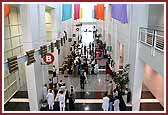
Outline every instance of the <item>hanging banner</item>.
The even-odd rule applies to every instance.
[[[5,17],[9,16],[10,12],[10,5],[8,4],[4,4],[4,15]]]
[[[12,56],[14,57],[11,57],[7,59],[8,61],[9,74],[10,73],[14,73],[15,72],[19,69],[17,60],[17,56]]]
[[[41,58],[43,58],[47,53],[47,45],[44,45],[40,47]]]
[[[28,58],[27,65],[29,65],[37,61],[35,60],[34,55],[34,50],[29,50],[31,51],[26,52]]]
[[[54,43],[52,41],[50,45],[51,49],[52,54],[54,51]]]
[[[127,10],[127,4],[112,4],[112,18],[113,18],[123,23],[128,23]]]
[[[74,4],[74,20],[76,20],[80,18],[80,4]]]
[[[64,21],[72,18],[72,4],[63,4],[62,7],[62,21]]]

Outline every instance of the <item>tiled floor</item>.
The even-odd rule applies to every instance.
[[[140,110],[143,111],[163,111],[164,109],[159,102],[153,95],[150,91],[143,91],[141,95]]]
[[[6,111],[29,111],[30,110],[29,105],[29,103],[25,102],[7,102],[9,103],[5,104],[4,109]]]
[[[4,105],[4,110],[7,111],[29,111],[30,110],[29,106],[29,102],[24,101],[28,99],[28,92],[26,91],[18,91],[12,98],[11,100]],[[17,100],[18,98],[19,102]],[[15,102],[16,101],[18,102]]]
[[[74,87],[76,92],[86,91],[93,92],[97,91],[98,92],[103,92],[101,91],[105,92],[107,87],[107,83],[109,83],[105,80],[106,76],[105,74],[99,74],[97,75],[89,75],[87,76],[88,80],[88,82],[89,83],[85,84],[85,88],[84,90],[80,88],[80,80],[79,76],[77,77],[73,77],[73,74],[71,77],[71,75],[68,77],[64,77],[63,75],[59,75],[59,79],[58,77],[59,80],[63,80],[63,82],[65,82],[67,87],[71,86],[72,84]]]

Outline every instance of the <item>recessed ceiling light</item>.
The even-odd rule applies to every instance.
[[[83,109],[86,111],[88,111],[90,109],[89,106],[87,106]]]

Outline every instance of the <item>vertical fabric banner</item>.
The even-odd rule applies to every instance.
[[[62,21],[64,21],[72,18],[72,4],[63,4],[62,7]]]
[[[120,21],[120,22],[124,23],[128,23],[127,10],[127,5],[125,4],[112,4],[112,18],[113,18]]]
[[[104,20],[104,4],[98,4],[97,7],[97,15],[98,19],[103,20]]]
[[[83,8],[80,8],[80,19],[84,18],[83,17]]]
[[[8,4],[4,4],[4,15],[5,17],[9,16],[10,12],[10,5]]]
[[[80,4],[74,4],[74,20],[76,20],[80,18]]]
[[[94,8],[94,18],[97,19],[97,5],[95,5]]]
[[[95,15],[94,17],[94,9],[92,9],[92,17],[94,20]]]

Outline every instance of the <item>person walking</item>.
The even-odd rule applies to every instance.
[[[53,85],[52,79],[49,79],[49,89],[52,89]]]
[[[99,67],[97,61],[97,60],[95,60],[94,72],[97,76]]]
[[[114,107],[113,108],[113,103],[114,99],[113,96],[109,96],[109,100],[110,98],[109,103],[109,111],[113,111]]]
[[[117,96],[114,101],[113,107],[114,105],[114,111],[120,111],[119,106],[120,100],[119,102],[119,97]]]
[[[65,94],[64,96],[63,91],[60,91],[59,100],[58,98],[59,102],[60,111],[65,111]]]
[[[56,70],[57,70],[54,64],[53,67],[53,77],[56,77]]]
[[[51,89],[50,89],[46,97],[47,97],[47,101],[49,106],[49,110],[53,110],[54,100],[54,95]]]
[[[107,96],[107,92],[104,94],[102,106],[103,111],[108,111],[109,107],[109,97]]]
[[[52,78],[53,85],[56,85],[58,82],[58,76],[57,78],[56,76]]]
[[[84,70],[81,70],[80,75],[80,83],[81,89],[84,89],[85,75],[84,77]]]
[[[71,93],[69,97],[69,109],[70,111],[74,110],[74,106],[75,98],[73,93]]]
[[[47,84],[45,84],[43,88],[43,100],[46,101],[47,100],[46,95],[47,97],[48,91]]]
[[[108,96],[112,96],[113,94],[113,85],[112,81],[110,81],[107,87]]]
[[[111,74],[111,70],[109,66],[108,61],[106,64],[106,81],[109,81],[110,78],[109,78]]]

